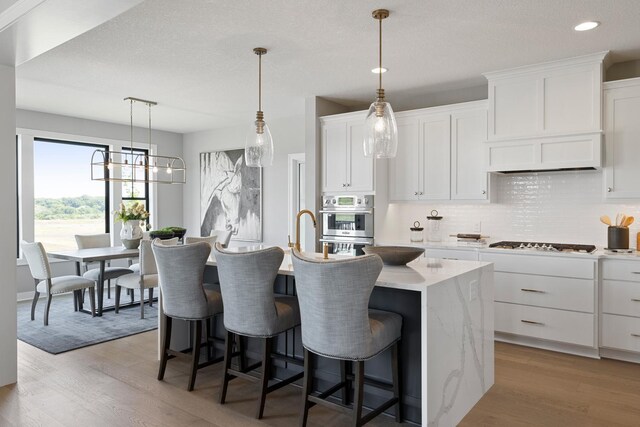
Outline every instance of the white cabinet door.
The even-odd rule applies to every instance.
[[[420,120],[420,136],[421,144],[420,144],[422,163],[419,193],[420,200],[446,200],[450,199],[450,139],[451,141],[450,114],[442,115],[422,117]]]
[[[540,83],[537,79],[529,77],[504,78],[496,81],[489,81],[489,99],[491,107],[491,120],[490,129],[492,138],[497,139],[534,134],[538,132],[540,127],[539,111],[540,107]]]
[[[451,120],[451,199],[458,200],[486,200],[488,196],[488,175],[486,169],[485,154],[486,154],[484,142],[487,138],[487,109],[480,109],[476,111],[462,112],[453,112]]]
[[[348,141],[349,139],[348,150],[347,175],[348,179],[347,184],[347,190],[357,192],[374,192],[374,157],[365,157],[364,154],[363,142],[364,122],[360,120],[347,123]]]
[[[323,185],[323,192],[338,192],[346,190],[347,178],[347,124],[344,122],[338,123],[328,123],[323,125],[322,134],[323,166],[322,165]]]
[[[634,82],[627,82],[622,85],[614,83],[608,85],[605,91],[605,136],[606,150],[605,191],[607,199],[619,199],[640,198],[640,143],[639,139],[640,133],[640,79],[634,79]]]
[[[418,200],[419,196],[420,177],[419,173],[421,165],[420,152],[420,122],[418,118],[414,117],[408,117],[406,118],[398,118],[397,122],[398,132],[398,148],[396,157],[389,160],[389,197],[391,201],[403,201]]]

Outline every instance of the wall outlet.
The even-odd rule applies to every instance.
[[[480,233],[481,231],[481,223],[482,222],[478,221],[473,224],[473,232],[476,233]]]
[[[479,285],[477,280],[474,280],[470,282],[469,287],[469,301],[471,302],[477,299],[478,297],[478,291],[479,291],[478,287]]]

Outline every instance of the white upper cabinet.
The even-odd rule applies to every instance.
[[[421,168],[422,160],[420,156],[421,149],[420,148],[420,124],[419,117],[397,117],[398,137],[398,147],[396,157],[389,160],[389,197],[392,201],[415,200],[419,200],[419,195],[421,179]]]
[[[487,108],[476,108],[469,111],[453,112],[451,116],[451,200],[486,200],[488,196],[488,175],[486,171],[484,144],[487,137]]]
[[[484,74],[488,81],[489,107],[487,154],[486,158],[489,171],[507,171],[573,168],[596,168],[601,166],[601,140],[602,126],[601,119],[603,62],[608,52],[607,52]]]
[[[389,197],[390,201],[443,200],[488,200],[487,175],[485,162],[483,160],[487,129],[487,110],[485,101],[473,102],[397,113],[398,133],[398,153],[395,159],[389,159]]]
[[[621,199],[640,198],[640,82],[640,78],[605,83],[605,113],[604,120],[606,153],[605,178],[605,194],[608,199]]]
[[[327,193],[374,192],[374,159],[364,157],[363,136],[365,113],[359,112],[326,117],[321,118],[322,172],[322,191]]]

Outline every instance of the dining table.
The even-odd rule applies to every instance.
[[[139,255],[139,249],[128,249],[121,246],[116,247],[108,247],[80,249],[61,251],[53,251],[47,252],[48,256],[53,258],[76,262],[76,274],[81,277],[81,263],[91,263],[95,262],[99,263],[99,274],[97,284],[97,315],[101,316],[103,311],[104,289],[104,281],[103,279],[106,265],[108,261],[120,259],[137,258]],[[79,293],[75,294],[74,302],[76,309],[82,310],[82,301]]]

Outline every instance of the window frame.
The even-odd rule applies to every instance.
[[[110,146],[101,144],[89,142],[85,142],[69,141],[61,139],[49,138],[47,137],[33,136],[34,150],[35,154],[35,142],[43,142],[85,147],[92,147],[96,149],[110,150]],[[109,181],[104,181],[105,191],[104,189],[105,207],[105,233],[110,233],[111,223],[111,208],[110,204],[111,198]],[[106,176],[108,178],[108,170]],[[35,196],[34,201],[35,203]]]
[[[151,213],[150,202],[149,192],[150,194],[148,160],[149,150],[145,148],[129,147],[122,147],[120,151],[125,152],[139,153],[144,154],[145,158],[145,165],[147,166],[145,169],[144,197],[124,197],[121,192],[120,198],[122,202],[129,201],[144,201],[145,205],[145,209]],[[129,183],[122,182],[123,185]]]

